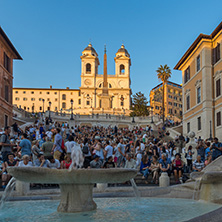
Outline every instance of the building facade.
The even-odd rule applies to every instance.
[[[95,49],[89,44],[82,53],[81,57],[81,85],[79,89],[71,89],[67,87],[66,89],[55,89],[50,86],[50,88],[13,88],[13,104],[21,108],[31,112],[41,112],[48,110],[65,113],[70,113],[72,108],[75,115],[76,114],[94,114],[98,113],[121,114],[129,115],[130,111],[131,93],[130,67],[131,63],[130,55],[123,45],[121,47],[117,52],[114,59],[115,63],[115,75],[107,75],[107,60],[106,49],[104,55],[104,74],[98,74],[98,68],[100,64],[98,55]]]
[[[183,124],[183,133],[185,135],[191,131],[195,132],[197,136],[201,136],[202,138],[217,137],[222,139],[222,124],[221,120],[222,104],[221,83],[222,79],[222,62],[221,58],[222,44],[222,22],[218,26],[210,35],[200,34],[176,65],[174,69],[182,71],[183,83]]]
[[[171,119],[175,121],[181,121],[182,117],[182,86],[178,84],[169,81],[165,83],[164,92],[164,106],[165,110],[164,114],[166,118]],[[150,102],[151,112],[155,115],[162,115],[162,102],[163,82],[155,87],[150,91]]]
[[[21,56],[19,54],[5,33],[1,27],[0,28],[0,128],[11,125],[12,123],[13,112],[12,111],[12,97],[13,77],[13,60],[16,59],[22,60]]]

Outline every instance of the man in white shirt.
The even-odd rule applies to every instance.
[[[113,155],[113,147],[111,146],[109,141],[107,139],[106,143],[105,152],[104,158],[107,159],[111,156]]]

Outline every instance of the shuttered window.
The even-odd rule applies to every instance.
[[[216,63],[220,60],[220,44],[219,43],[216,45],[218,46],[213,49],[212,50],[212,64],[214,65]]]
[[[5,85],[5,99],[8,103],[9,101],[9,89],[8,85]]]
[[[187,111],[188,110],[190,109],[190,96],[189,94],[186,98]]]
[[[220,126],[221,124],[221,112],[217,112],[216,117],[216,122],[217,126]]]
[[[11,72],[10,67],[10,62],[11,62],[9,57],[8,57],[6,53],[4,53],[4,65],[5,69],[9,72]]]
[[[221,79],[218,79],[216,82],[216,97],[220,96],[221,94]]]
[[[184,75],[184,82],[185,84],[188,80],[189,82],[190,76],[190,66],[185,70]]]

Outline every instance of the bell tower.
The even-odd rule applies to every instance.
[[[95,78],[98,73],[98,66],[100,65],[97,52],[96,51],[92,46],[91,42],[87,47],[83,50],[81,58],[81,87],[95,87]]]

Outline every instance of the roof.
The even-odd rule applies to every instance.
[[[196,47],[202,39],[208,39],[212,40],[218,33],[221,29],[222,31],[222,21],[211,34],[211,35],[202,34],[202,33],[200,34],[189,48],[185,53],[181,59],[179,61],[174,68],[175,70],[179,70],[180,67],[192,52]]]
[[[84,51],[87,50],[91,51],[97,54],[96,50],[93,48],[91,42],[84,50]]]
[[[13,87],[13,90],[40,90],[55,91],[81,91],[78,89],[72,89],[68,88],[70,89],[64,88],[65,89],[57,88],[29,88],[17,87]]]
[[[14,46],[9,39],[6,34],[1,27],[0,25],[0,34],[4,39],[9,46],[12,50],[16,56],[14,59],[17,59],[22,60],[22,58],[18,52],[15,48]]]
[[[130,57],[130,55],[127,50],[126,50],[124,45],[122,44],[121,48],[116,52],[118,53],[119,52],[123,52],[128,56]]]
[[[166,82],[170,85],[174,85],[173,86],[175,85],[179,87],[181,90],[182,88],[183,87],[179,84],[169,81]],[[156,89],[162,85],[164,83],[161,83],[159,84],[155,87],[151,89],[151,91]]]

